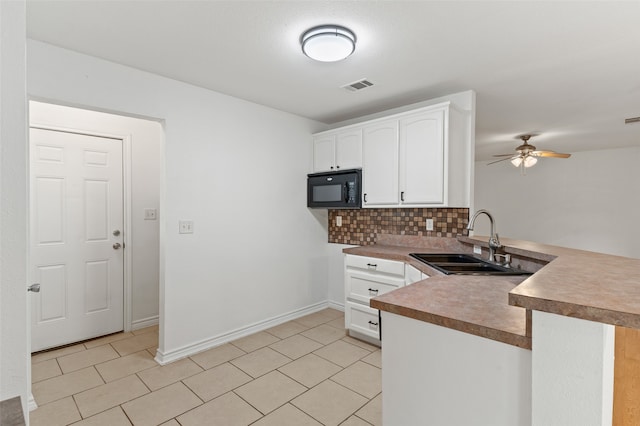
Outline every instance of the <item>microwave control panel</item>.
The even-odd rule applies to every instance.
[[[346,181],[347,191],[347,196],[345,201],[348,203],[355,203],[357,195],[356,186],[354,181],[348,181],[347,183]]]

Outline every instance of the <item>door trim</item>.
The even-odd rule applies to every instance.
[[[131,201],[131,178],[132,174],[131,163],[131,135],[116,134],[94,131],[88,131],[58,126],[46,125],[35,123],[29,123],[29,128],[77,134],[82,135],[100,137],[121,140],[123,145],[122,163],[123,177],[123,231],[124,235],[123,240],[125,248],[124,252],[123,277],[123,322],[124,332],[129,332],[132,328],[132,308],[131,304],[132,292],[132,267],[130,229],[130,225],[132,222]],[[28,265],[31,266],[31,256],[28,252]],[[28,167],[28,172],[30,173],[31,164],[29,160]],[[33,277],[29,276],[29,282],[34,282]],[[31,205],[28,205],[28,214],[30,214]],[[31,269],[29,266],[29,274],[31,274]]]

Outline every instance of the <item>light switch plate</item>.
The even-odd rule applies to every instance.
[[[477,245],[475,245],[474,244],[473,249],[474,254],[482,254],[482,250],[481,246]]]
[[[147,208],[145,209],[144,210],[144,220],[156,220],[157,218],[157,210],[152,208]]]
[[[182,234],[192,234],[194,231],[194,222],[192,221],[179,221],[179,233]]]
[[[341,227],[342,225],[342,216],[336,216],[336,225],[337,227]]]

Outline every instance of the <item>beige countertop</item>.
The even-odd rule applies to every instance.
[[[509,239],[501,239],[505,252],[547,263],[532,276],[486,276],[444,275],[408,256],[411,252],[470,252],[472,243],[486,246],[486,237],[459,237],[459,241],[447,238],[386,238],[382,244],[344,249],[343,253],[404,261],[428,274],[430,278],[372,299],[371,307],[439,325],[524,348],[531,348],[529,310],[536,310],[621,326],[640,328],[640,260]]]

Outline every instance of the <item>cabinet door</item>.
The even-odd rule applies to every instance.
[[[362,168],[362,129],[355,129],[347,132],[338,133],[336,137],[335,155],[336,167],[338,169],[345,169]]]
[[[316,136],[313,141],[313,168],[314,172],[321,172],[334,170],[335,164],[335,143],[336,139],[335,135],[323,135],[321,136]]]
[[[406,205],[437,204],[444,204],[444,110],[438,110],[414,115],[401,119],[399,131],[400,137],[400,178],[401,204]]]
[[[397,205],[399,200],[398,179],[398,120],[391,120],[364,127],[363,132],[363,201],[365,206]]]
[[[429,278],[428,276],[420,271],[416,268],[406,263],[405,272],[405,286],[413,283],[419,281]]]

